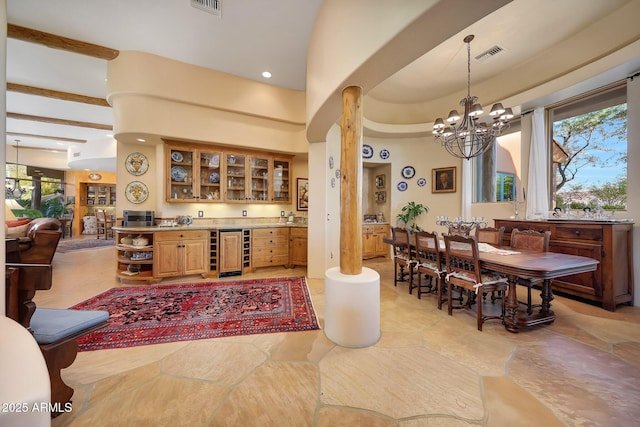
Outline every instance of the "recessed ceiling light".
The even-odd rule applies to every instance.
[[[263,77],[269,79],[267,78],[271,78],[272,74],[268,71],[263,71],[262,74]]]
[[[141,138],[137,138],[136,141],[141,142],[146,142],[146,140]]]

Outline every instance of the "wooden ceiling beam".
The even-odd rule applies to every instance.
[[[7,85],[7,91],[17,92],[26,94],[46,97],[56,99],[81,103],[106,107],[110,107],[106,99],[59,91],[48,89],[8,82]]]
[[[118,50],[56,35],[12,24],[8,24],[7,29],[7,37],[34,43],[41,44],[54,49],[59,49],[106,60],[111,60],[116,58],[120,54]]]
[[[112,126],[110,125],[86,122],[70,120],[55,118],[30,115],[10,112],[6,112],[6,117],[9,118],[21,120],[26,120],[65,125],[71,126],[91,128],[103,130],[113,130]]]
[[[33,134],[26,133],[10,132],[6,132],[6,136],[17,137],[24,137],[42,139],[57,140],[57,141],[77,143],[86,143],[88,140],[61,137],[45,135]]]

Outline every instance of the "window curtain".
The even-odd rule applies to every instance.
[[[548,151],[548,145],[545,137],[544,112],[544,108],[538,108],[533,111],[532,118],[530,152],[528,174],[528,189],[526,193],[526,218],[546,217],[549,210],[548,165],[549,160]]]
[[[461,212],[462,218],[467,220],[471,218],[472,196],[472,183],[471,160],[462,159],[462,183],[461,190],[462,188],[461,201]]]

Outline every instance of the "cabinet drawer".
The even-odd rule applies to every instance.
[[[286,255],[277,255],[265,257],[253,258],[252,266],[255,268],[264,267],[284,265],[288,265],[288,254]]]
[[[283,236],[288,237],[289,229],[285,227],[280,227],[276,228],[257,228],[252,231],[253,237],[262,237],[279,236]]]
[[[272,247],[256,247],[252,248],[252,255],[254,259],[263,257],[280,256],[288,256],[288,246],[274,246]]]
[[[208,239],[209,235],[208,230],[174,230],[170,231],[163,231],[155,233],[155,241],[168,241],[172,240],[193,239]]]
[[[273,236],[269,237],[254,237],[252,240],[252,247],[254,248],[259,247],[288,246],[288,236]]]
[[[557,225],[555,229],[555,235],[552,236],[552,239],[564,239],[579,240],[598,241],[602,241],[603,237],[603,229],[599,226],[571,226]]]
[[[301,227],[299,228],[291,228],[290,230],[290,234],[293,238],[293,236],[300,237],[298,236],[305,237],[307,236],[307,228],[303,228]]]
[[[386,235],[388,228],[386,225],[378,225],[374,227],[374,232],[379,235]]]

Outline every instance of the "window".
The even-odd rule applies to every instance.
[[[548,121],[551,125],[552,161],[551,205],[563,208],[581,209],[585,207],[618,210],[626,210],[627,156],[627,122],[626,85],[624,81],[592,92],[585,94],[548,108]]]
[[[521,131],[520,120],[512,120],[508,131],[496,139],[495,143],[482,155],[473,159],[473,202],[502,202],[515,200],[515,189],[520,187],[519,183],[521,151]]]
[[[515,175],[510,173],[497,172],[496,185],[496,195],[497,201],[513,201],[515,198]]]

